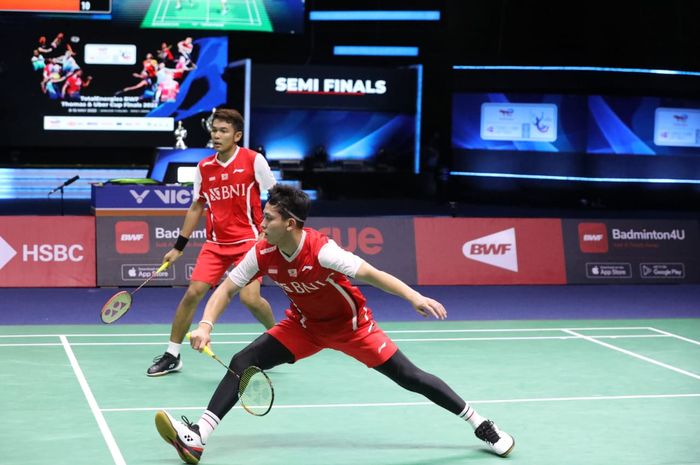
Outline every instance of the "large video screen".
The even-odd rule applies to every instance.
[[[632,95],[629,89],[614,94],[596,92],[603,89],[581,83],[578,89],[570,86],[571,93],[456,91],[452,97],[452,174],[466,176],[512,177],[569,180],[655,182],[700,182],[700,99],[672,95]],[[650,86],[644,91],[661,93],[664,88]],[[551,88],[568,87],[549,80]],[[485,86],[471,84],[472,89]]]
[[[304,0],[248,0],[244,2],[237,0],[55,0],[0,0],[0,14],[19,19],[28,15],[43,19],[54,19],[67,18],[109,21],[115,24],[142,28],[196,30],[237,31],[288,33],[302,33],[304,25]]]
[[[4,93],[1,121],[7,135],[0,144],[12,146],[104,146],[119,147],[175,145],[173,133],[180,121],[187,123],[186,127],[200,126],[199,121],[210,114],[211,110],[227,101],[227,84],[224,79],[224,71],[228,61],[228,37],[169,31],[142,31],[137,34],[130,30],[101,28],[92,23],[72,22],[57,24],[53,22],[40,22],[30,27],[14,26],[12,52],[3,57],[11,71],[2,74]]]
[[[250,141],[253,147],[264,147],[267,158],[271,160],[302,159],[312,155],[322,147],[330,162],[349,160],[359,160],[384,163],[407,169],[412,168],[415,137],[415,115],[352,110],[288,109],[257,109],[253,111]]]
[[[588,137],[586,151],[592,154],[615,154],[681,156],[700,156],[700,100],[694,100],[675,98],[612,96],[593,95],[588,97]]]
[[[408,171],[414,169],[418,155],[417,143],[420,114],[417,99],[417,73],[415,69],[265,65],[253,65],[252,72],[250,130],[250,147],[263,147],[269,160],[299,160],[311,157],[320,158],[326,163],[356,161],[368,166],[379,166]]]

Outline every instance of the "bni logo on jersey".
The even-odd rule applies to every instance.
[[[147,223],[143,221],[118,221],[115,225],[115,245],[116,251],[120,254],[141,254],[149,252],[150,247],[149,229]]]
[[[462,247],[462,253],[467,259],[474,260],[489,265],[518,273],[517,247],[516,243],[515,228],[510,228],[505,230],[481,237],[464,243]]]

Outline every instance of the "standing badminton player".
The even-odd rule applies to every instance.
[[[180,355],[181,344],[191,324],[198,304],[210,288],[218,285],[226,270],[241,260],[258,239],[262,217],[260,194],[274,185],[275,181],[267,162],[261,154],[237,145],[242,136],[243,119],[238,111],[223,108],[216,110],[213,116],[211,136],[216,153],[200,161],[196,171],[192,203],[185,217],[181,232],[172,249],[166,253],[163,260],[172,263],[180,257],[206,206],[206,241],[200,252],[187,289],[177,308],[171,327],[170,341],[164,354],[155,358],[153,364],[147,371],[147,376],[158,376],[180,370],[182,366]],[[253,280],[240,291],[240,300],[267,329],[275,324],[271,306],[260,294],[260,280]]]
[[[354,358],[388,377],[404,388],[423,395],[436,404],[468,422],[475,430],[475,435],[486,443],[494,453],[504,457],[515,447],[513,438],[479,414],[441,379],[416,367],[377,325],[361,291],[350,283],[347,276],[358,279],[391,294],[404,298],[424,317],[446,319],[446,311],[442,304],[419,293],[394,276],[375,268],[359,257],[340,248],[335,242],[313,229],[303,228],[310,202],[304,191],[279,184],[270,190],[262,224],[264,238],[256,244],[209,299],[198,329],[191,333],[191,346],[199,351],[210,343],[213,325],[234,296],[252,279],[265,274],[279,285],[289,297],[291,305],[286,318],[251,343],[233,357],[229,368],[239,374],[252,365],[266,370],[283,363],[293,363],[327,348],[338,350]],[[198,463],[209,436],[238,400],[238,377],[227,372],[198,422],[193,424],[183,416],[183,422],[173,419],[167,412],[159,411],[156,417],[157,429],[163,438],[174,447],[185,462],[194,464]]]

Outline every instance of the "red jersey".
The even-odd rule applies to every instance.
[[[358,326],[358,315],[365,306],[366,299],[359,289],[351,284],[347,276],[354,277],[363,261],[360,257],[342,249],[334,242],[316,230],[304,228],[298,250],[290,257],[282,254],[278,248],[263,240],[259,241],[248,253],[238,266],[228,276],[239,287],[245,286],[251,279],[263,275],[269,276],[285,293],[291,301],[291,309],[297,311],[289,317],[298,320],[304,327],[331,330],[350,329],[355,330]]]
[[[68,94],[73,94],[80,91],[83,83],[81,78],[78,74],[74,74],[68,77],[66,81],[67,85],[66,92]]]
[[[262,212],[260,196],[261,190],[267,190],[276,183],[265,158],[261,154],[239,146],[232,157],[225,163],[220,162],[215,154],[200,161],[196,170],[193,194],[194,201],[206,202],[207,207],[206,218],[207,241],[223,245],[231,245],[258,240],[259,226],[262,221]]]

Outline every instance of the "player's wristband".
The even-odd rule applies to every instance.
[[[183,236],[184,235],[179,235],[173,247],[175,249],[181,252],[183,251],[189,239]]]
[[[213,330],[214,325],[213,322],[212,322],[208,320],[201,320],[200,319],[199,324],[205,323],[203,324],[209,325],[212,330]]]

